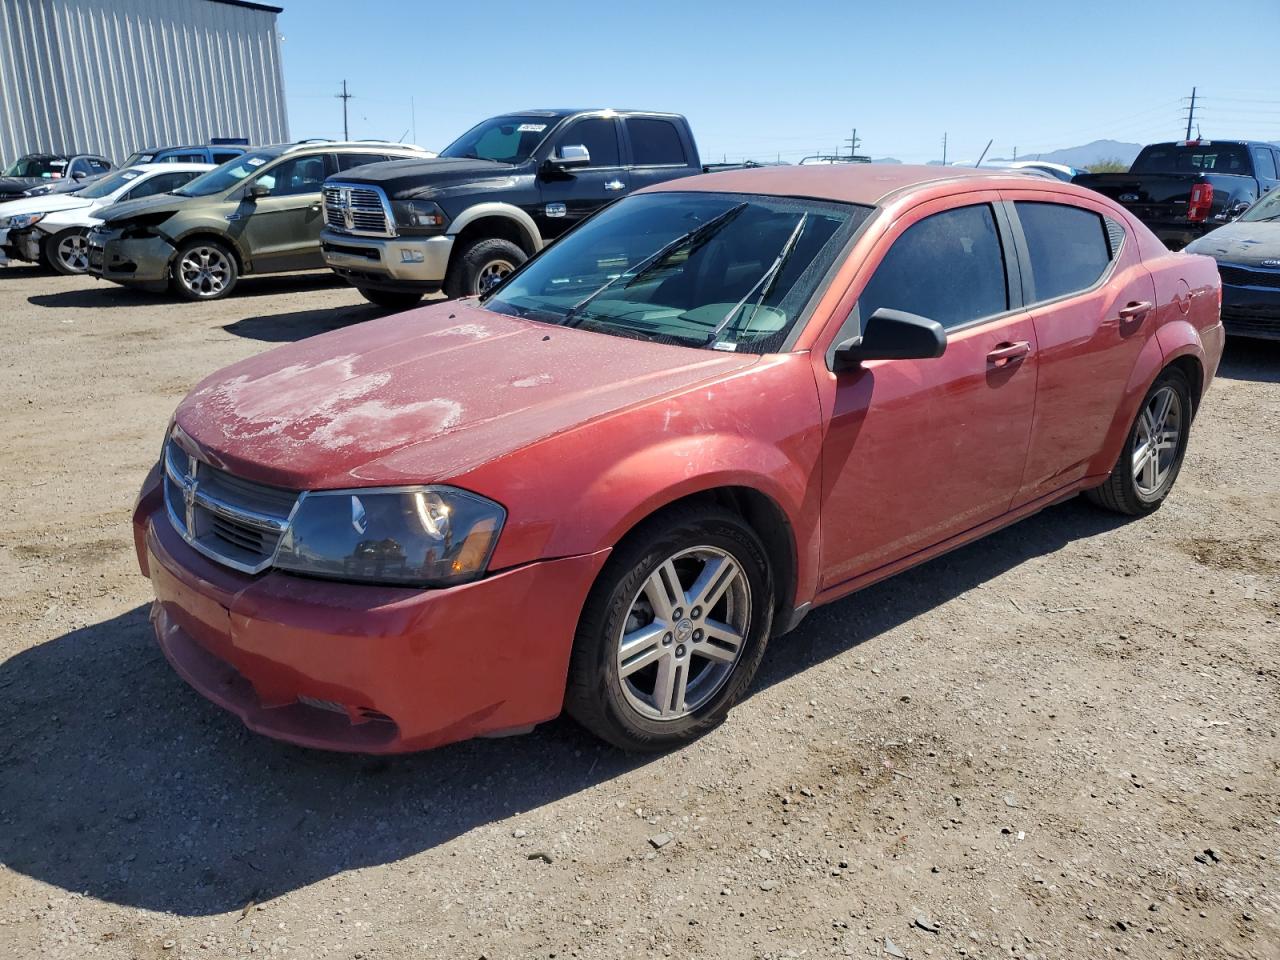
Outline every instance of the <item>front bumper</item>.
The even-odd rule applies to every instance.
[[[9,258],[35,263],[40,261],[43,241],[46,235],[35,227],[31,227],[26,229],[18,231],[7,229],[0,230],[0,247]]]
[[[1280,340],[1280,289],[1260,287],[1227,285],[1223,283],[1222,320],[1228,335]]]
[[[436,291],[444,281],[454,241],[454,236],[378,238],[346,235],[327,228],[321,232],[321,251],[327,265],[354,285],[378,289]]]
[[[89,268],[91,272],[109,280],[119,283],[160,284],[167,282],[170,263],[176,251],[172,244],[163,237],[151,237],[136,239],[125,239],[118,237],[103,238],[92,231],[89,236]]]
[[[204,696],[232,712],[254,731],[306,747],[368,753],[392,753],[425,749],[480,735],[520,731],[557,716],[562,707],[569,654],[582,604],[609,552],[532,563],[449,589],[422,590],[336,583],[271,572],[254,577],[236,573],[197,554],[172,530],[155,487],[141,497],[134,518],[140,565],[153,582],[156,598],[151,615],[158,642],[174,669]]]

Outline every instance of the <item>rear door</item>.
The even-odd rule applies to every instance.
[[[1156,298],[1154,281],[1139,257],[1138,245],[1126,225],[1109,216],[1108,208],[1085,199],[1047,192],[1006,190],[1002,192],[1022,261],[1023,289],[1039,346],[1039,389],[1024,477],[1015,506],[1043,497],[1085,476],[1105,441],[1143,344],[1154,332]]]
[[[611,116],[587,116],[573,121],[557,134],[551,150],[553,156],[559,154],[564,146],[585,146],[590,154],[590,165],[561,171],[545,171],[538,176],[542,204],[535,212],[534,218],[544,239],[551,240],[629,190],[629,176],[623,165],[617,120]]]
[[[246,190],[256,184],[268,187],[270,192],[267,196],[243,202],[237,212],[243,218],[234,226],[239,228],[241,242],[253,264],[254,272],[272,272],[316,268],[324,265],[319,246],[319,235],[323,224],[320,189],[326,176],[335,171],[336,162],[332,154],[310,154],[287,156],[258,175],[246,186]]]
[[[683,126],[666,117],[632,116],[624,117],[623,124],[629,155],[632,189],[638,189],[692,173],[696,154],[692,143],[688,142]]]

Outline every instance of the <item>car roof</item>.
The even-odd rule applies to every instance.
[[[411,153],[430,153],[427,149],[419,145],[377,140],[345,141],[335,141],[316,139],[304,141],[265,145],[252,148],[246,152],[279,156],[294,152],[313,151],[317,152],[380,149],[393,149]]]
[[[666,182],[647,188],[644,192],[662,192],[694,190],[797,197],[878,206],[893,195],[941,184],[966,183],[971,189],[1017,185],[1025,188],[1030,178],[1025,174],[991,169],[897,164],[859,164],[846,164],[760,167],[698,175]],[[1036,187],[1053,189],[1066,186],[1063,182],[1036,179]]]
[[[163,162],[155,163],[134,164],[126,169],[148,173],[155,172],[177,172],[204,171],[215,169],[215,165],[210,163],[190,162],[182,163]]]

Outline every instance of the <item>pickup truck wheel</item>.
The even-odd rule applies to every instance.
[[[444,290],[449,299],[483,294],[494,287],[526,260],[527,256],[520,247],[508,240],[496,239],[474,239],[453,256],[444,283]]]
[[[76,275],[86,273],[89,268],[87,230],[79,228],[71,228],[52,235],[45,239],[43,247],[44,258],[48,266],[62,275]]]
[[[1160,375],[1145,396],[1116,466],[1102,485],[1085,493],[1086,497],[1097,505],[1122,514],[1140,516],[1155,511],[1169,494],[1180,470],[1187,446],[1193,410],[1190,386],[1186,377],[1180,370],[1171,369]]]
[[[362,296],[372,304],[391,310],[406,310],[418,304],[422,298],[422,293],[407,291],[393,291],[359,287],[357,288]]]
[[[182,298],[193,301],[212,301],[227,296],[234,288],[238,279],[238,270],[235,258],[225,246],[213,240],[197,239],[182,246],[174,258],[170,271],[172,288]]]
[[[578,723],[601,738],[627,750],[662,750],[690,742],[718,725],[748,687],[764,654],[773,612],[771,574],[764,549],[757,535],[738,514],[702,504],[663,513],[636,529],[610,557],[587,599],[575,638],[568,678],[565,707]]]

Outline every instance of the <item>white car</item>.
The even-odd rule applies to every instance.
[[[114,203],[165,193],[178,189],[196,176],[215,167],[205,163],[159,163],[133,166],[109,173],[75,193],[45,195],[0,203],[0,263],[7,258],[45,264],[62,274],[83,274],[89,269],[87,235],[91,228],[101,222],[96,215]]]

